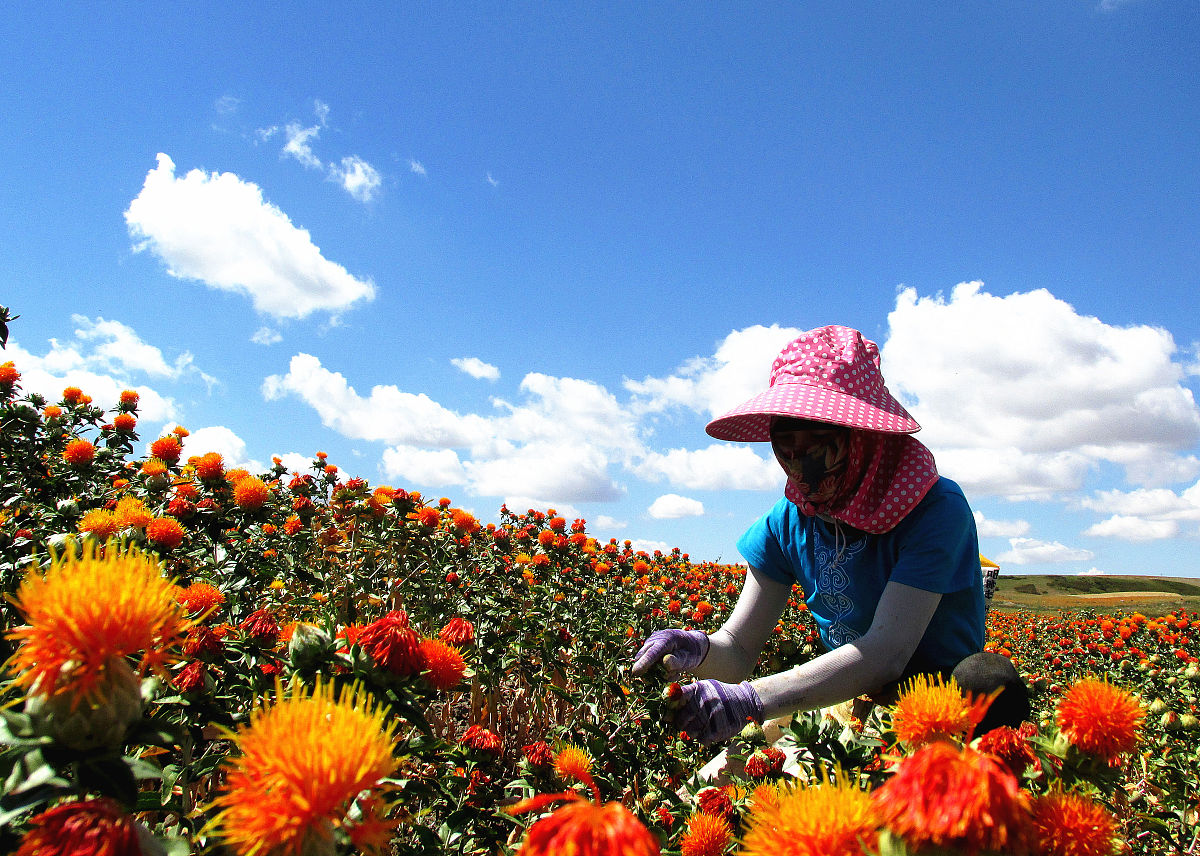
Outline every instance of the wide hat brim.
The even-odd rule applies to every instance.
[[[919,431],[920,426],[900,403],[884,389],[869,399],[799,382],[780,382],[707,424],[706,433],[719,440],[750,442],[770,441],[771,418],[775,416],[795,417],[882,433],[909,434]]]

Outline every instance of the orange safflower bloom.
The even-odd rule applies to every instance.
[[[948,682],[940,675],[918,674],[906,683],[892,709],[892,729],[899,741],[912,749],[936,739],[947,738],[963,738],[982,718],[991,699],[986,699],[973,703],[965,697],[953,677]]]
[[[241,727],[234,738],[240,754],[228,765],[225,789],[214,801],[219,811],[213,822],[227,845],[240,855],[265,854],[272,856],[299,856],[303,853],[332,852],[334,832],[341,827],[353,836],[360,851],[384,854],[395,823],[384,820],[385,806],[370,797],[382,792],[381,780],[395,772],[395,720],[387,717],[364,690],[356,685],[340,693],[319,679],[310,694],[296,683],[285,689],[277,683],[274,701],[252,713],[249,723]]]
[[[47,405],[42,412],[43,417],[47,419],[52,419],[61,416],[63,412],[61,408],[56,405]]]
[[[122,527],[121,523],[113,512],[106,509],[96,509],[86,512],[77,526],[78,530],[101,542],[106,541],[117,533]]]
[[[85,466],[93,461],[95,454],[95,446],[89,441],[82,439],[74,439],[67,444],[62,454],[62,459],[73,466]]]
[[[121,392],[119,399],[119,403],[122,407],[129,408],[133,408],[137,406],[140,398],[139,393],[133,390],[126,389]]]
[[[446,643],[457,646],[462,645],[471,645],[474,641],[474,626],[470,621],[459,616],[453,616],[439,632],[439,638]]]
[[[723,856],[732,839],[732,831],[727,820],[723,817],[702,813],[696,813],[689,818],[686,829],[679,843],[679,848],[682,856]]]
[[[218,452],[209,452],[194,459],[195,474],[203,481],[218,481],[224,478],[225,472],[223,457]]]
[[[419,654],[424,663],[425,669],[423,676],[430,685],[439,690],[447,690],[461,684],[466,672],[466,664],[460,650],[438,639],[425,638],[420,641]]]
[[[18,673],[15,683],[47,695],[69,692],[86,701],[103,683],[107,671],[123,665],[126,658],[142,651],[142,666],[165,675],[165,665],[175,658],[174,649],[189,625],[174,597],[174,586],[163,577],[158,559],[135,548],[124,549],[112,540],[103,549],[90,539],[83,544],[80,556],[55,555],[44,575],[32,569],[17,590],[16,602],[29,624],[8,634],[21,644],[12,661]]]
[[[182,445],[178,437],[170,435],[159,438],[152,442],[150,448],[151,455],[169,464],[177,463],[182,453]]]
[[[247,511],[255,511],[262,508],[270,496],[270,489],[264,482],[256,477],[247,475],[236,482],[234,489],[234,500],[238,507]]]
[[[290,536],[294,536],[303,526],[301,518],[295,514],[291,514],[286,519],[283,525],[284,532]]]
[[[590,776],[591,760],[587,753],[582,749],[573,745],[566,745],[555,756],[554,765],[555,771],[559,778],[566,782],[577,781],[586,782]]]
[[[436,508],[425,507],[418,510],[414,516],[420,525],[428,529],[432,529],[436,528],[440,520],[440,513]]]
[[[0,386],[11,386],[15,384],[20,377],[19,371],[17,370],[13,361],[6,361],[0,365]]]
[[[141,474],[148,477],[153,477],[163,475],[167,472],[167,465],[163,460],[153,457],[146,460],[141,467]]]
[[[1121,842],[1118,833],[1118,821],[1105,807],[1082,795],[1063,793],[1048,793],[1035,798],[1033,804],[1034,853],[1038,856],[1111,856],[1121,850]]]
[[[185,535],[185,529],[178,521],[168,516],[155,518],[146,525],[145,532],[148,541],[160,548],[168,551],[179,547]]]
[[[133,415],[126,413],[120,413],[114,417],[113,422],[114,428],[122,432],[131,432],[136,427],[137,419]]]
[[[461,509],[454,509],[450,511],[451,519],[451,526],[461,534],[474,534],[480,527],[478,521],[473,515],[466,511]]]
[[[1140,702],[1128,692],[1105,681],[1093,678],[1085,678],[1075,683],[1058,703],[1056,717],[1059,729],[1074,746],[1113,765],[1119,763],[1120,757],[1136,748],[1145,711]]]
[[[115,800],[105,798],[67,802],[35,815],[30,821],[30,827],[14,856],[124,856],[141,852],[134,820]]]
[[[62,395],[63,400],[69,404],[77,404],[83,397],[82,389],[72,386],[64,388]]]
[[[114,511],[115,516],[122,526],[140,529],[144,529],[155,517],[141,500],[133,496],[125,496],[119,500]]]
[[[1006,853],[1025,853],[1028,849],[1030,830],[1029,798],[1010,771],[997,759],[947,741],[936,741],[927,744],[902,761],[896,773],[873,793],[872,798],[880,817],[889,829],[917,849],[927,845],[970,852],[995,851]]]
[[[206,615],[211,611],[225,604],[226,598],[221,590],[209,584],[200,582],[176,591],[176,597],[178,601],[192,618]]]

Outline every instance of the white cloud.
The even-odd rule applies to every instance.
[[[599,515],[593,520],[588,520],[589,525],[593,525],[597,530],[602,531],[621,530],[628,527],[628,522],[619,520],[607,515]]]
[[[267,326],[261,326],[255,332],[251,337],[251,342],[261,345],[268,346],[277,343],[283,339],[282,334],[277,330]]]
[[[461,485],[466,482],[466,475],[457,453],[451,449],[441,449],[435,450],[421,449],[410,446],[393,446],[385,450],[382,459],[383,470],[387,477],[403,479],[410,483],[423,486]]]
[[[543,505],[564,502],[605,502],[618,500],[624,493],[608,473],[609,462],[603,451],[594,446],[535,441],[514,449],[503,456],[491,458],[476,458],[462,464],[470,477],[469,489],[472,494],[487,496],[506,496],[513,493],[538,499]]]
[[[682,407],[714,417],[721,415],[756,394],[768,387],[771,364],[784,345],[803,331],[788,327],[756,325],[745,329],[732,331],[718,346],[712,357],[694,357],[664,379],[648,377],[640,381],[626,380],[623,386],[635,396],[632,407],[639,413],[657,412],[673,407]]]
[[[214,102],[214,108],[220,115],[230,115],[236,112],[240,106],[242,100],[234,96],[228,94],[220,97]]]
[[[190,432],[189,436],[183,439],[183,459],[212,452],[221,453],[226,469],[231,469],[237,467],[244,468],[253,473],[263,472],[268,469],[259,462],[249,457],[246,443],[232,430],[224,426],[208,426]],[[163,435],[169,432],[173,426],[164,426]]]
[[[765,491],[782,489],[785,480],[781,469],[773,457],[769,460],[760,457],[750,446],[726,443],[710,445],[698,450],[672,449],[664,453],[648,452],[643,459],[634,469],[638,475],[656,481],[664,477],[672,484],[695,490],[719,490],[736,489]]]
[[[651,518],[658,519],[674,519],[700,516],[704,515],[704,506],[700,501],[675,494],[665,494],[654,500],[648,508],[648,513]]]
[[[633,539],[631,542],[631,549],[636,553],[640,552],[652,555],[657,551],[664,554],[668,554],[672,551],[673,547],[665,542],[640,539]]]
[[[494,188],[499,186],[499,181],[494,178],[489,171],[486,175],[486,182]]]
[[[956,285],[950,296],[919,298],[913,289],[903,289],[889,318],[890,334],[882,349],[882,365],[891,389],[913,405],[914,414],[924,427],[920,438],[933,449],[941,470],[962,483],[969,493],[1015,497],[1046,496],[1079,489],[1090,471],[1102,463],[1120,464],[1131,482],[1148,486],[1200,475],[1195,456],[1181,454],[1200,442],[1200,410],[1182,382],[1185,376],[1174,341],[1166,330],[1145,326],[1116,327],[1079,313],[1044,289],[998,297],[983,291],[981,282]]]
[[[299,474],[312,472],[313,455],[306,455],[295,452],[288,452],[279,454],[282,463],[289,473],[295,473]]]
[[[331,164],[329,168],[329,178],[341,185],[352,197],[361,202],[369,202],[375,197],[382,183],[380,173],[369,163],[356,155],[341,158],[340,164]]]
[[[314,169],[321,169],[323,165],[322,161],[313,153],[310,142],[318,136],[321,129],[320,125],[307,127],[302,127],[297,121],[285,125],[284,131],[286,138],[286,142],[283,148],[283,154],[293,158],[307,168]]]
[[[124,214],[136,251],[150,250],[165,263],[172,277],[197,280],[213,288],[249,296],[257,310],[277,317],[302,318],[317,310],[338,311],[360,300],[373,298],[376,290],[372,281],[355,278],[342,266],[325,259],[307,231],[294,225],[285,213],[265,200],[259,187],[231,173],[207,173],[194,169],[180,178],[171,159],[161,152],[142,189]]]
[[[1171,538],[1179,534],[1179,524],[1172,520],[1160,520],[1156,521],[1120,515],[1114,515],[1103,521],[1099,522],[1084,530],[1083,535],[1110,538],[1131,542],[1146,542]]]
[[[1066,546],[1059,542],[1049,542],[1023,537],[1009,538],[1010,550],[993,558],[995,562],[1001,565],[1010,564],[1020,565],[1037,564],[1053,564],[1077,561],[1085,561],[1095,557],[1091,551]]]
[[[347,437],[428,448],[463,448],[480,438],[489,439],[494,433],[487,420],[477,416],[462,416],[442,406],[425,395],[404,392],[391,385],[373,387],[368,397],[361,397],[341,374],[324,369],[317,357],[306,354],[292,356],[287,375],[271,375],[264,380],[262,391],[268,402],[289,394],[300,398],[316,410],[324,425]]]
[[[65,386],[76,386],[92,397],[95,404],[107,410],[115,407],[123,390],[130,389],[139,393],[138,419],[156,422],[168,419],[178,419],[180,412],[175,400],[138,379],[148,376],[157,382],[176,382],[194,377],[211,386],[217,381],[197,368],[190,353],[182,352],[170,362],[160,349],[144,341],[134,329],[118,321],[72,315],[73,337],[64,342],[51,338],[49,351],[39,356],[25,349],[14,340],[7,345],[6,358],[14,359],[22,373],[22,385],[26,392],[36,392],[50,401],[58,401]]]
[[[1023,536],[1029,533],[1030,525],[1026,520],[989,520],[979,511],[973,511],[979,537],[1002,537]]]
[[[416,175],[425,176],[427,175],[427,171],[423,164],[414,159],[410,158],[409,163],[410,171]]]
[[[474,357],[451,359],[451,363],[461,371],[477,379],[498,380],[500,376],[499,368]]]
[[[1100,576],[1107,575],[1108,572],[1104,571],[1094,567],[1088,570],[1080,572],[1078,575],[1083,576]]]

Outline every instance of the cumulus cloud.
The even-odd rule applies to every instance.
[[[391,447],[385,450],[382,460],[383,470],[387,477],[401,479],[408,483],[424,486],[459,485],[466,483],[466,474],[457,453],[452,449],[440,449],[432,450],[400,445]]]
[[[254,473],[264,472],[267,468],[249,456],[246,443],[232,430],[224,426],[207,426],[192,431],[183,441],[183,458],[214,452],[220,453],[227,469],[239,467]],[[162,434],[168,433],[173,426],[164,426]]]
[[[981,511],[973,511],[979,537],[1010,537],[1027,535],[1030,529],[1030,524],[1024,520],[994,520],[986,518]]]
[[[78,387],[93,398],[96,405],[106,409],[115,407],[123,390],[131,389],[139,393],[139,419],[154,421],[179,418],[179,407],[173,399],[146,383],[147,378],[157,383],[170,383],[197,379],[210,387],[217,382],[215,378],[200,370],[189,352],[182,352],[169,360],[160,348],[147,342],[131,327],[118,321],[73,315],[71,321],[74,328],[72,337],[64,341],[55,338],[49,339],[49,348],[44,354],[36,354],[11,341],[6,352],[18,365],[22,372],[22,386],[28,392],[36,392],[51,401],[58,401],[66,386]]]
[[[700,516],[704,515],[704,506],[699,500],[674,494],[665,494],[654,500],[648,508],[648,513],[651,518],[658,519],[674,519]]]
[[[356,155],[341,158],[340,164],[331,164],[329,168],[329,178],[341,185],[352,197],[361,202],[368,202],[375,198],[382,183],[381,175],[371,164]]]
[[[149,251],[162,260],[171,276],[201,282],[210,287],[249,297],[258,311],[280,318],[303,318],[315,311],[335,312],[376,294],[372,281],[354,277],[342,266],[325,258],[307,230],[295,226],[284,212],[264,199],[261,188],[230,173],[206,173],[194,168],[182,177],[175,176],[175,163],[161,152],[142,189],[124,214],[135,252]]]
[[[293,122],[286,125],[284,129],[286,140],[283,150],[283,154],[293,158],[307,168],[314,169],[321,169],[323,165],[322,161],[312,152],[311,141],[319,135],[321,125],[303,127],[297,122]]]
[[[1112,538],[1132,542],[1146,542],[1174,537],[1179,534],[1179,524],[1173,520],[1149,520],[1142,518],[1119,515],[1114,515],[1089,527],[1081,534],[1088,536]]]
[[[675,449],[662,453],[649,451],[634,469],[639,476],[656,481],[664,478],[672,484],[695,490],[721,490],[734,489],[768,491],[783,489],[784,475],[774,459],[767,460],[761,457],[748,446],[736,444],[712,444],[704,448],[695,450]]]
[[[1069,547],[1057,541],[1049,542],[1023,537],[1009,538],[1010,550],[993,558],[999,565],[1012,564],[1018,565],[1041,564],[1054,564],[1078,561],[1084,561],[1094,558],[1094,554],[1089,550]]]
[[[417,175],[423,176],[427,176],[427,171],[423,164],[414,159],[409,159],[409,167],[411,172]]]
[[[732,331],[719,343],[712,357],[696,357],[686,362],[673,373],[663,378],[647,377],[640,381],[628,379],[623,384],[634,397],[632,407],[639,413],[654,413],[678,406],[713,417],[719,416],[766,388],[769,380],[769,369],[775,357],[785,344],[803,331],[789,327],[756,325],[745,329]]]
[[[474,357],[451,359],[451,363],[461,371],[475,378],[495,381],[499,379],[500,373],[499,368]]]
[[[1200,410],[1183,382],[1185,375],[1175,343],[1167,331],[1145,325],[1117,327],[1079,313],[1044,289],[998,297],[987,293],[978,281],[956,285],[950,296],[918,297],[914,289],[902,289],[889,319],[889,335],[882,349],[882,363],[890,388],[911,406],[924,429],[920,438],[934,450],[940,469],[976,495],[1034,498],[1080,490],[1090,472],[1103,463],[1119,464],[1131,482],[1149,487],[1200,475],[1200,461],[1188,453],[1200,439]]]

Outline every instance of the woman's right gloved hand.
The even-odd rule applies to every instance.
[[[701,664],[707,656],[709,649],[709,639],[707,634],[697,630],[666,629],[653,632],[636,654],[632,666],[633,675],[643,675],[656,664],[662,662],[669,674],[689,670]]]

